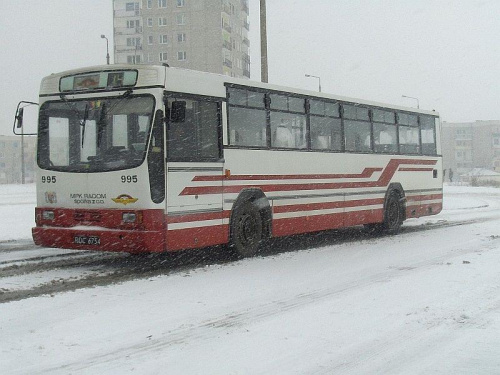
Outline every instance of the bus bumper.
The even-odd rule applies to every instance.
[[[110,229],[97,230],[92,229],[80,230],[71,228],[49,227],[34,227],[32,230],[33,239],[36,245],[47,247],[87,250],[109,251],[134,253],[149,252],[161,252],[165,251],[165,239],[163,231],[112,230]]]

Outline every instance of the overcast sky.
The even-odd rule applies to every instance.
[[[445,121],[456,122],[480,120],[500,120],[500,1],[495,0],[280,0],[267,0],[270,83],[316,90],[317,80],[303,77],[306,73],[321,76],[324,92],[414,107],[416,101],[400,97],[406,95],[419,98],[421,108],[438,110]],[[105,63],[106,45],[100,34],[107,34],[112,52],[112,0],[0,0],[0,32],[3,37],[0,65],[4,84],[0,93],[0,134],[10,134],[16,105],[21,99],[36,101],[41,78],[51,73],[74,68]],[[258,0],[250,0],[252,80],[260,80],[260,67],[258,23]]]

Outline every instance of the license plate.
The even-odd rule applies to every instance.
[[[100,245],[100,238],[96,236],[74,236],[74,243],[80,245]]]

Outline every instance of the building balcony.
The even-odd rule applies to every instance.
[[[232,68],[233,64],[232,61],[226,58],[224,58],[223,63],[223,65],[227,67]]]
[[[141,16],[141,10],[128,11],[124,10],[114,10],[113,13],[114,17],[117,18],[128,18]]]
[[[223,12],[224,12],[229,15],[231,15],[231,10],[229,6],[225,4],[223,4],[222,7]]]
[[[125,53],[142,52],[143,48],[141,44],[141,46],[129,46],[117,45],[116,48],[115,52],[118,53]]]
[[[243,75],[248,78],[250,78],[250,71],[246,69],[243,69]]]
[[[226,41],[223,42],[223,47],[231,51],[233,49],[231,43]]]
[[[250,27],[250,23],[248,21],[244,21],[243,23],[243,27],[247,30],[249,31]]]
[[[242,61],[245,63],[248,63],[249,65],[250,61],[250,56],[248,54],[244,53],[242,57]]]
[[[242,43],[248,46],[249,48],[250,46],[250,40],[247,38],[243,38]]]
[[[122,27],[124,28],[115,28],[114,30],[114,34],[117,35],[141,35],[142,33],[142,27],[130,28]]]
[[[230,33],[232,32],[232,27],[227,24],[223,24],[223,29]]]

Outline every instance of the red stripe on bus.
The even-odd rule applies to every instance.
[[[352,212],[290,218],[277,219],[273,220],[273,237],[278,237],[296,234],[341,228],[347,226],[359,225],[368,223],[379,222],[383,221],[383,209],[377,209]],[[175,251],[193,248],[199,248],[227,243],[229,240],[229,225],[218,225],[214,226],[173,230],[167,231],[166,239],[167,251]]]
[[[409,202],[422,201],[430,200],[434,200],[443,199],[443,195],[441,194],[433,194],[429,195],[425,195],[413,196],[408,196],[406,200]]]
[[[187,249],[199,248],[223,244],[227,243],[229,239],[229,225],[217,225],[215,226],[211,226],[195,228],[190,228],[175,230],[168,230],[166,236],[166,245],[167,251],[175,251]]]
[[[341,228],[343,227],[378,222],[382,222],[383,218],[383,208],[379,209],[352,212],[320,215],[302,217],[277,219],[273,221],[273,235],[277,237],[296,234]]]
[[[214,186],[186,187],[180,194],[181,196],[190,195],[205,195],[226,193],[227,194],[240,192],[243,188],[255,187],[259,188],[264,192],[277,192],[292,191],[315,190],[327,190],[334,189],[357,188],[386,187],[401,164],[433,165],[437,164],[437,160],[394,159],[392,159],[388,164],[377,181],[350,182],[332,183],[298,184],[287,184],[261,185],[257,184],[253,185]]]
[[[329,209],[353,207],[360,207],[379,204],[384,204],[384,198],[377,198],[375,199],[368,199],[347,201],[327,202],[319,203],[301,204],[280,206],[276,206],[272,209],[275,214],[280,213],[301,212],[306,211],[313,211]],[[167,223],[170,224],[214,220],[230,218],[231,211],[220,211],[222,212],[195,214],[189,214],[174,216],[167,216]]]
[[[200,182],[201,181],[219,181],[223,180],[236,181],[250,181],[259,180],[263,181],[270,180],[289,180],[312,179],[346,179],[365,178],[369,178],[374,174],[372,173],[383,171],[383,168],[365,168],[362,173],[358,174],[323,174],[301,175],[231,175],[227,177],[222,175],[212,176],[195,176],[192,181]]]
[[[230,217],[230,211],[219,211],[221,212],[208,213],[188,214],[172,216],[167,216],[167,224],[180,223],[189,222],[202,221],[222,219]]]
[[[432,204],[425,204],[412,206],[408,206],[406,210],[406,214],[407,218],[413,218],[425,216],[439,214],[442,210],[442,203],[436,203]]]
[[[309,211],[330,209],[352,207],[360,207],[379,204],[384,204],[384,198],[378,198],[376,199],[370,199],[347,201],[327,202],[321,203],[299,204],[295,205],[277,206],[273,209],[274,213],[285,213],[294,212]]]

